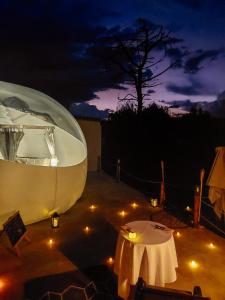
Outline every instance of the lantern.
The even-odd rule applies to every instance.
[[[156,197],[155,199],[153,198],[150,199],[151,205],[153,207],[157,207],[158,205],[158,200]]]
[[[56,212],[51,216],[51,220],[52,228],[58,228],[59,226],[59,217],[60,217],[58,213]]]
[[[136,237],[136,232],[129,232],[129,234],[128,235],[130,239],[135,239]]]

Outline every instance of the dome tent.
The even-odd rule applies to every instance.
[[[0,82],[0,220],[9,215],[19,210],[23,219],[26,224],[32,223],[47,218],[54,211],[62,213],[70,208],[82,194],[86,180],[87,168],[87,154],[86,143],[82,132],[78,124],[74,118],[66,109],[53,99],[42,93],[29,88],[9,83]]]

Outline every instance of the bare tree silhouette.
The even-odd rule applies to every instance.
[[[157,79],[164,73],[175,65],[177,61],[171,62],[167,62],[167,66],[164,62],[167,50],[172,47],[172,45],[181,41],[181,40],[171,37],[169,32],[162,26],[157,26],[154,24],[143,19],[138,19],[136,29],[129,32],[123,32],[119,35],[114,35],[111,40],[112,44],[112,50],[109,58],[111,62],[119,68],[121,72],[120,76],[125,76],[125,83],[132,84],[135,88],[135,94],[129,93],[124,98],[117,98],[121,101],[135,101],[137,105],[137,112],[140,113],[143,109],[144,100],[150,100],[149,96],[154,90],[152,89],[161,84]]]

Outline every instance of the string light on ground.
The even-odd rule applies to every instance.
[[[137,203],[133,202],[131,205],[132,208],[135,209],[139,206],[138,205]]]
[[[207,246],[211,249],[215,249],[216,248],[214,244],[212,242]]]
[[[3,289],[5,285],[4,281],[1,279],[0,280],[0,291],[3,290]]]
[[[54,240],[53,239],[49,239],[48,242],[49,247],[51,248],[53,246],[54,242]]]
[[[90,231],[90,227],[88,226],[87,226],[84,228],[84,232],[87,233],[91,232]]]
[[[96,206],[92,204],[93,205],[89,206],[90,211],[93,212],[95,211],[97,207]]]
[[[114,264],[114,259],[111,257],[110,256],[107,260],[107,264],[111,266]]]
[[[175,234],[176,237],[180,238],[181,236],[181,234],[178,230]]]
[[[118,213],[121,217],[125,217],[127,214],[127,212],[123,210]]]
[[[193,210],[188,206],[185,208],[185,210],[190,212],[191,211]]]
[[[195,260],[191,260],[193,261],[190,261],[189,265],[191,269],[196,269],[200,266],[199,265]]]

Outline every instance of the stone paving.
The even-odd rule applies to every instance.
[[[17,257],[13,252],[4,233],[0,239],[0,300],[24,300],[24,283],[44,276],[72,272],[98,266],[107,265],[107,259],[114,256],[118,231],[121,225],[134,220],[153,219],[168,226],[176,227],[174,234],[179,266],[177,272],[177,281],[165,286],[179,289],[192,290],[194,285],[200,285],[205,296],[209,296],[214,300],[225,300],[225,240],[207,229],[186,227],[182,222],[158,208],[152,208],[146,198],[142,194],[123,183],[118,183],[111,177],[103,173],[89,173],[84,193],[81,198],[70,210],[60,217],[60,226],[57,230],[53,230],[50,225],[50,219],[27,226],[31,243],[22,242],[20,246],[21,258]],[[194,270],[189,264],[194,259],[198,265]],[[137,202],[138,208],[131,208],[131,202]],[[97,207],[93,212],[88,208],[93,204]],[[125,217],[119,214],[122,210],[126,212]],[[181,236],[175,235],[178,230]],[[211,242],[215,247],[209,247]],[[114,268],[109,264],[108,269]],[[89,230],[84,229],[88,226]]]

